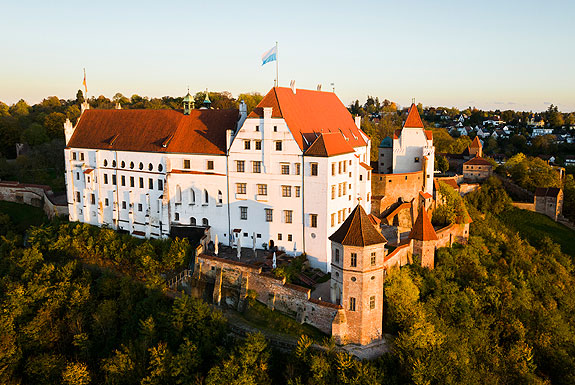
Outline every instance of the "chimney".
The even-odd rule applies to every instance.
[[[296,93],[295,80],[291,80],[290,82],[290,86],[295,96]]]
[[[237,127],[236,131],[238,131],[242,126],[247,117],[247,107],[246,103],[242,100],[240,101],[239,110],[239,118],[237,123]]]
[[[81,115],[84,111],[89,109],[89,105],[87,101],[84,101],[81,105]]]
[[[68,143],[75,130],[70,120],[68,119],[65,120],[64,127],[66,144]]]
[[[264,114],[264,120],[271,119],[272,115],[273,107],[265,107],[263,108]]]
[[[233,130],[229,129],[227,130],[226,131],[226,152],[229,152],[230,147],[232,142],[233,132]]]
[[[317,91],[321,91],[322,86],[323,85],[319,84],[317,86]]]
[[[361,127],[361,116],[356,116],[355,119],[355,123],[358,129],[362,128]]]

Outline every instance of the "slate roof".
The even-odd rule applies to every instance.
[[[393,146],[393,141],[391,137],[388,136],[383,139],[378,147],[381,148],[392,148]]]
[[[366,213],[362,206],[358,204],[339,228],[328,238],[332,241],[347,246],[357,246],[361,247],[388,242],[387,241],[384,236],[379,233]]]
[[[562,189],[554,187],[547,188],[537,187],[535,191],[535,196],[536,196],[557,197]]]
[[[212,154],[225,154],[226,138],[225,132],[229,129],[235,130],[239,115],[238,110],[192,110],[188,116],[177,110],[123,110],[113,109],[109,110],[89,109],[83,113],[67,146],[73,148],[107,149],[112,150],[147,152]]]
[[[409,239],[424,241],[438,240],[438,238],[427,213],[426,209],[421,209],[409,235]]]
[[[308,148],[305,152],[306,157],[307,156],[326,157],[354,152],[354,150],[345,139],[343,135],[333,132],[335,133],[321,133],[316,139]]]
[[[247,118],[263,118],[263,107],[272,107],[272,118],[284,118],[288,127],[301,150],[306,151],[321,133],[340,133],[352,148],[366,145],[365,135],[356,125],[354,119],[335,93],[310,90],[297,89],[295,95],[291,88],[283,87],[273,87]]]

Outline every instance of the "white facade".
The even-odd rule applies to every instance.
[[[425,192],[433,195],[433,185],[434,163],[435,150],[432,139],[428,139],[423,128],[412,128],[404,127],[401,131],[400,137],[394,138],[393,145],[393,173],[404,173],[420,171],[425,167]]]
[[[218,235],[219,242],[235,245],[240,236],[242,247],[251,247],[255,238],[256,248],[274,245],[292,255],[306,253],[313,266],[329,272],[331,264],[331,245],[328,237],[338,228],[358,202],[370,213],[371,175],[369,164],[370,143],[368,137],[362,136],[367,145],[353,148],[352,152],[331,156],[306,156],[283,118],[272,118],[272,107],[265,107],[263,117],[246,118],[245,109],[236,129],[227,131],[226,143],[227,155],[129,151],[87,148],[65,148],[66,182],[71,221],[78,221],[125,231],[139,237],[168,237],[173,227],[209,226],[212,240]],[[66,123],[66,141],[70,141],[75,129]]]

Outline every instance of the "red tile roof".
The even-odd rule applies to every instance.
[[[477,136],[476,136],[472,142],[469,146],[469,148],[482,148],[482,145]]]
[[[412,103],[406,120],[403,126],[403,128],[424,128],[424,126],[420,117],[417,107],[414,103]]]
[[[373,170],[373,168],[365,163],[364,162],[360,162],[359,165],[369,171],[372,170]]]
[[[492,163],[485,159],[481,157],[476,157],[464,163],[464,165],[483,165],[492,166]]]
[[[357,127],[353,118],[345,106],[333,92],[327,92],[297,89],[295,95],[291,88],[281,87],[274,87],[248,116],[248,118],[261,118],[263,114],[263,107],[273,107],[272,117],[284,118],[294,138],[302,150],[306,150],[313,140],[304,141],[304,136],[317,135],[330,132],[340,133],[348,139],[348,144],[352,147],[365,146],[364,134]]]
[[[433,132],[430,130],[424,130],[424,132],[426,136],[427,140],[432,140],[433,138]]]
[[[362,206],[358,204],[343,223],[338,230],[329,237],[330,240],[339,244],[349,246],[358,246],[362,247],[376,244],[385,243],[388,241],[377,230],[372,223]]]
[[[419,194],[425,199],[433,198],[432,197],[432,195],[426,192],[420,191]]]
[[[559,188],[553,187],[547,188],[537,187],[535,191],[535,196],[542,196],[557,197],[561,191],[561,189]]]
[[[438,238],[428,216],[426,209],[421,209],[410,233],[409,239],[424,241],[438,240]]]
[[[185,115],[181,112],[174,110],[106,110],[90,109],[83,113],[67,146],[74,148],[88,148],[148,152],[194,153],[201,154],[225,154],[226,129],[235,130],[239,114],[237,110],[192,110],[190,115]]]
[[[439,190],[439,182],[443,182],[457,191],[461,190],[459,186],[454,178],[443,178],[441,179],[434,179],[435,189],[438,190]]]
[[[335,133],[321,133],[308,148],[304,155],[308,156],[327,157],[349,153],[353,153],[354,149],[350,146],[342,134],[333,132]]]

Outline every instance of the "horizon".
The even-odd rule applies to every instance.
[[[575,75],[569,67],[575,56],[569,47],[575,34],[575,27],[569,20],[575,5],[552,0],[543,6],[535,1],[487,2],[478,3],[449,1],[434,4],[418,1],[407,4],[388,2],[361,2],[351,7],[345,2],[315,3],[295,2],[288,5],[259,2],[247,6],[233,2],[222,4],[176,2],[168,6],[147,1],[114,3],[107,1],[94,5],[64,1],[55,5],[38,2],[4,5],[5,14],[10,16],[0,28],[6,55],[0,67],[0,100],[10,105],[22,99],[33,105],[50,96],[71,100],[82,86],[83,71],[86,67],[89,96],[105,95],[110,98],[117,92],[129,96],[136,94],[153,98],[169,95],[185,95],[187,87],[200,90],[228,91],[235,96],[247,90],[265,95],[274,84],[275,63],[261,66],[261,55],[279,41],[279,86],[286,86],[295,79],[297,88],[314,89],[320,83],[327,92],[335,82],[335,92],[346,107],[356,99],[363,103],[368,95],[393,101],[407,107],[413,97],[425,106],[465,108],[470,107],[486,110],[544,111],[553,103],[563,112],[575,112]]]

